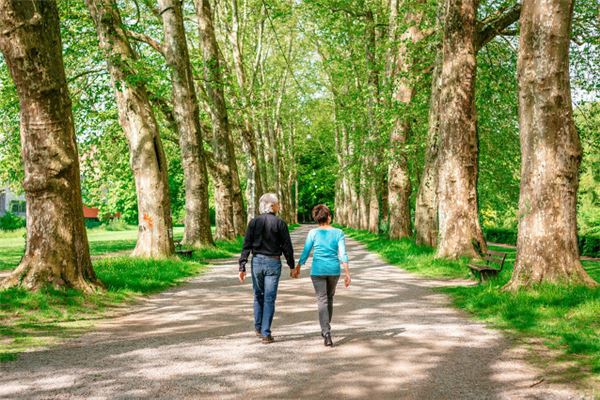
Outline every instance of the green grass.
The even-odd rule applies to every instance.
[[[109,311],[115,310],[117,306],[127,304],[138,297],[159,292],[203,271],[207,268],[207,261],[216,258],[230,257],[240,253],[242,238],[230,242],[220,241],[215,246],[194,250],[192,260],[182,260],[175,258],[163,260],[155,260],[127,257],[111,257],[94,260],[94,271],[105,286],[107,290],[85,295],[77,290],[56,290],[49,288],[34,293],[18,288],[0,291],[0,362],[13,360],[21,352],[37,347],[51,345],[89,330],[97,319],[106,317]],[[120,247],[113,243],[103,249],[112,251]],[[125,244],[128,240],[110,241]]]
[[[369,232],[347,228],[343,228],[346,234],[355,239],[365,244],[367,249],[380,255],[387,262],[391,264],[400,266],[404,269],[409,271],[418,273],[423,276],[448,279],[455,278],[467,278],[469,274],[466,267],[467,259],[462,259],[457,261],[438,259],[434,259],[434,252],[431,248],[424,246],[419,246],[409,239],[395,240],[391,240],[383,236],[373,234]]]
[[[502,286],[509,280],[512,273],[516,250],[491,245],[491,249],[508,253],[504,269],[498,277],[481,285],[451,287],[439,289],[450,295],[454,304],[458,307],[466,310],[478,319],[484,320],[496,327],[509,330],[522,338],[541,339],[546,346],[559,350],[561,355],[557,361],[567,361],[578,365],[581,371],[594,374],[600,373],[600,288],[590,288],[579,286],[540,285],[534,288],[513,293],[501,291]],[[434,259],[433,250],[419,246],[408,240],[391,240],[368,232],[349,229],[344,229],[349,236],[364,243],[368,249],[381,255],[386,261],[403,269],[417,273],[423,276],[439,278],[464,278],[470,276],[465,259],[455,261]],[[600,282],[600,262],[584,261],[583,266],[595,280]]]
[[[138,229],[134,226],[130,226],[128,230],[120,231],[109,231],[102,228],[98,228],[88,229],[88,239],[90,247],[90,252],[92,256],[96,256],[134,249],[136,244]],[[0,271],[14,269],[18,264],[24,252],[24,229],[11,232],[4,232],[0,237]],[[174,227],[174,239],[180,239],[183,235],[183,227]]]

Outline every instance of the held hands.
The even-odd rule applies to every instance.
[[[301,266],[299,263],[294,269],[290,270],[290,277],[295,278],[295,279],[299,277],[301,268]]]
[[[246,275],[246,272],[244,271],[240,271],[239,274],[239,279],[240,283],[243,283],[245,279]]]

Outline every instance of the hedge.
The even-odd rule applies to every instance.
[[[517,231],[503,228],[484,228],[484,234],[487,241],[497,243],[513,245],[516,245],[517,239]],[[589,257],[600,258],[600,235],[596,234],[597,235],[587,235],[579,236],[578,240],[580,255]]]

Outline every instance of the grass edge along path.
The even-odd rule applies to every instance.
[[[436,289],[449,295],[455,306],[467,311],[476,318],[488,323],[493,327],[509,331],[513,337],[519,338],[526,343],[542,344],[551,350],[551,361],[564,365],[559,374],[565,380],[590,378],[594,380],[593,385],[600,385],[600,288],[590,288],[579,286],[540,285],[532,289],[509,293],[500,290],[512,274],[515,250],[497,249],[508,253],[503,271],[497,278],[480,285],[447,287]],[[450,260],[434,259],[434,250],[425,246],[419,246],[409,239],[394,240],[365,231],[341,227],[348,236],[364,244],[367,249],[380,255],[386,262],[425,277],[446,279],[457,278],[468,278],[471,274],[466,266],[468,259]],[[600,262],[583,262],[584,266],[593,278],[600,282]],[[533,362],[537,354],[531,353]],[[537,360],[543,363],[549,360]]]
[[[129,257],[110,257],[99,259],[93,261],[95,272],[106,287],[105,291],[86,295],[76,290],[56,290],[49,288],[34,292],[16,288],[0,291],[0,362],[12,361],[22,352],[59,343],[68,338],[79,336],[92,328],[97,320],[108,317],[141,297],[159,293],[207,270],[211,259],[232,257],[240,252],[243,240],[241,237],[232,241],[218,241],[215,247],[208,247],[194,250],[192,258],[188,260],[173,258],[158,260]]]
[[[240,253],[243,241],[242,236],[232,241],[217,241],[215,246],[193,249],[193,254],[190,260],[175,258],[156,260],[122,256],[105,258],[93,260],[94,269],[98,277],[106,287],[105,291],[87,295],[75,290],[55,290],[50,288],[35,292],[31,292],[17,288],[0,291],[0,362],[12,361],[22,352],[59,343],[63,340],[80,335],[91,329],[97,320],[108,317],[141,297],[161,292],[207,270],[209,260],[233,257]],[[289,228],[292,232],[299,224],[289,224]],[[121,242],[109,240],[105,243]]]

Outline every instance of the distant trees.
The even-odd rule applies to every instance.
[[[86,231],[84,226],[80,182],[79,162],[72,111],[63,63],[58,12],[56,2],[51,0],[0,1],[0,47],[17,90],[20,102],[21,143],[25,173],[24,188],[27,201],[27,245],[24,257],[17,269],[1,283],[0,287],[19,286],[34,290],[47,286],[74,288],[88,292],[100,286],[92,268]]]

